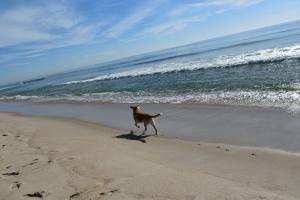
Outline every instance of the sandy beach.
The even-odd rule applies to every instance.
[[[0,88],[0,200],[300,200],[300,0],[187,0],[145,0],[141,1],[123,0],[58,0],[52,1],[26,0],[1,0],[0,5]]]
[[[72,119],[43,117],[31,117],[5,113],[0,113],[0,120],[0,199],[6,200],[27,199],[107,199],[156,199],[160,200],[181,199],[191,200],[214,199],[270,199],[275,200],[300,199],[299,187],[300,179],[300,158],[298,154],[252,148],[185,141],[174,138],[147,135],[143,136],[120,129],[116,129]]]

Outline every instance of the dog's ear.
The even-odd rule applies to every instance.
[[[131,106],[129,107],[132,109],[135,107]]]

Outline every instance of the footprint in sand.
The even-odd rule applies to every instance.
[[[19,189],[21,187],[21,183],[17,182],[15,183],[17,188]]]
[[[27,165],[33,165],[39,162],[32,162]]]
[[[231,150],[229,149],[225,149],[226,152],[229,152]]]
[[[37,159],[31,160],[33,161],[28,164],[23,165],[22,167],[24,168],[28,166],[31,166],[37,163],[40,163],[36,161],[40,160],[36,158]]]
[[[69,200],[73,199],[71,198],[75,198],[81,195],[79,194],[81,193],[75,193],[71,195],[70,194]]]
[[[77,192],[69,196],[69,200],[73,200],[74,198],[74,200],[80,197],[80,199],[88,199],[90,200],[102,198],[106,196],[110,196],[120,191],[119,189],[114,189],[106,191],[105,191],[98,193],[97,191],[93,190],[94,191],[81,192]],[[97,193],[94,193],[95,192]]]
[[[19,189],[21,187],[21,183],[16,181],[16,183],[15,181],[12,185],[12,189]]]
[[[104,192],[98,193],[102,196],[111,195],[117,192],[119,192],[119,189],[114,189],[112,190],[111,190]]]

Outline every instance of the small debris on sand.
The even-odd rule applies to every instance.
[[[21,185],[22,184],[18,182],[14,182],[16,187],[19,189]]]
[[[77,193],[70,195],[69,199],[71,199],[80,195],[80,193]]]
[[[227,152],[231,151],[229,149],[225,149],[226,153]]]
[[[43,196],[41,192],[36,192],[31,194],[27,194],[24,196],[33,197],[43,198]]]
[[[32,162],[27,165],[32,165],[38,163],[36,162]]]
[[[19,172],[12,172],[8,173],[1,174],[4,175],[11,176],[15,176],[19,175]]]
[[[103,196],[106,195],[111,195],[116,192],[119,192],[119,189],[115,189],[105,192],[104,192],[98,193]]]
[[[7,136],[7,134],[3,134],[2,136]]]

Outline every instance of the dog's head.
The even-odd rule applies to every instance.
[[[136,106],[130,106],[130,107],[134,112],[140,110],[140,106],[138,105]]]

